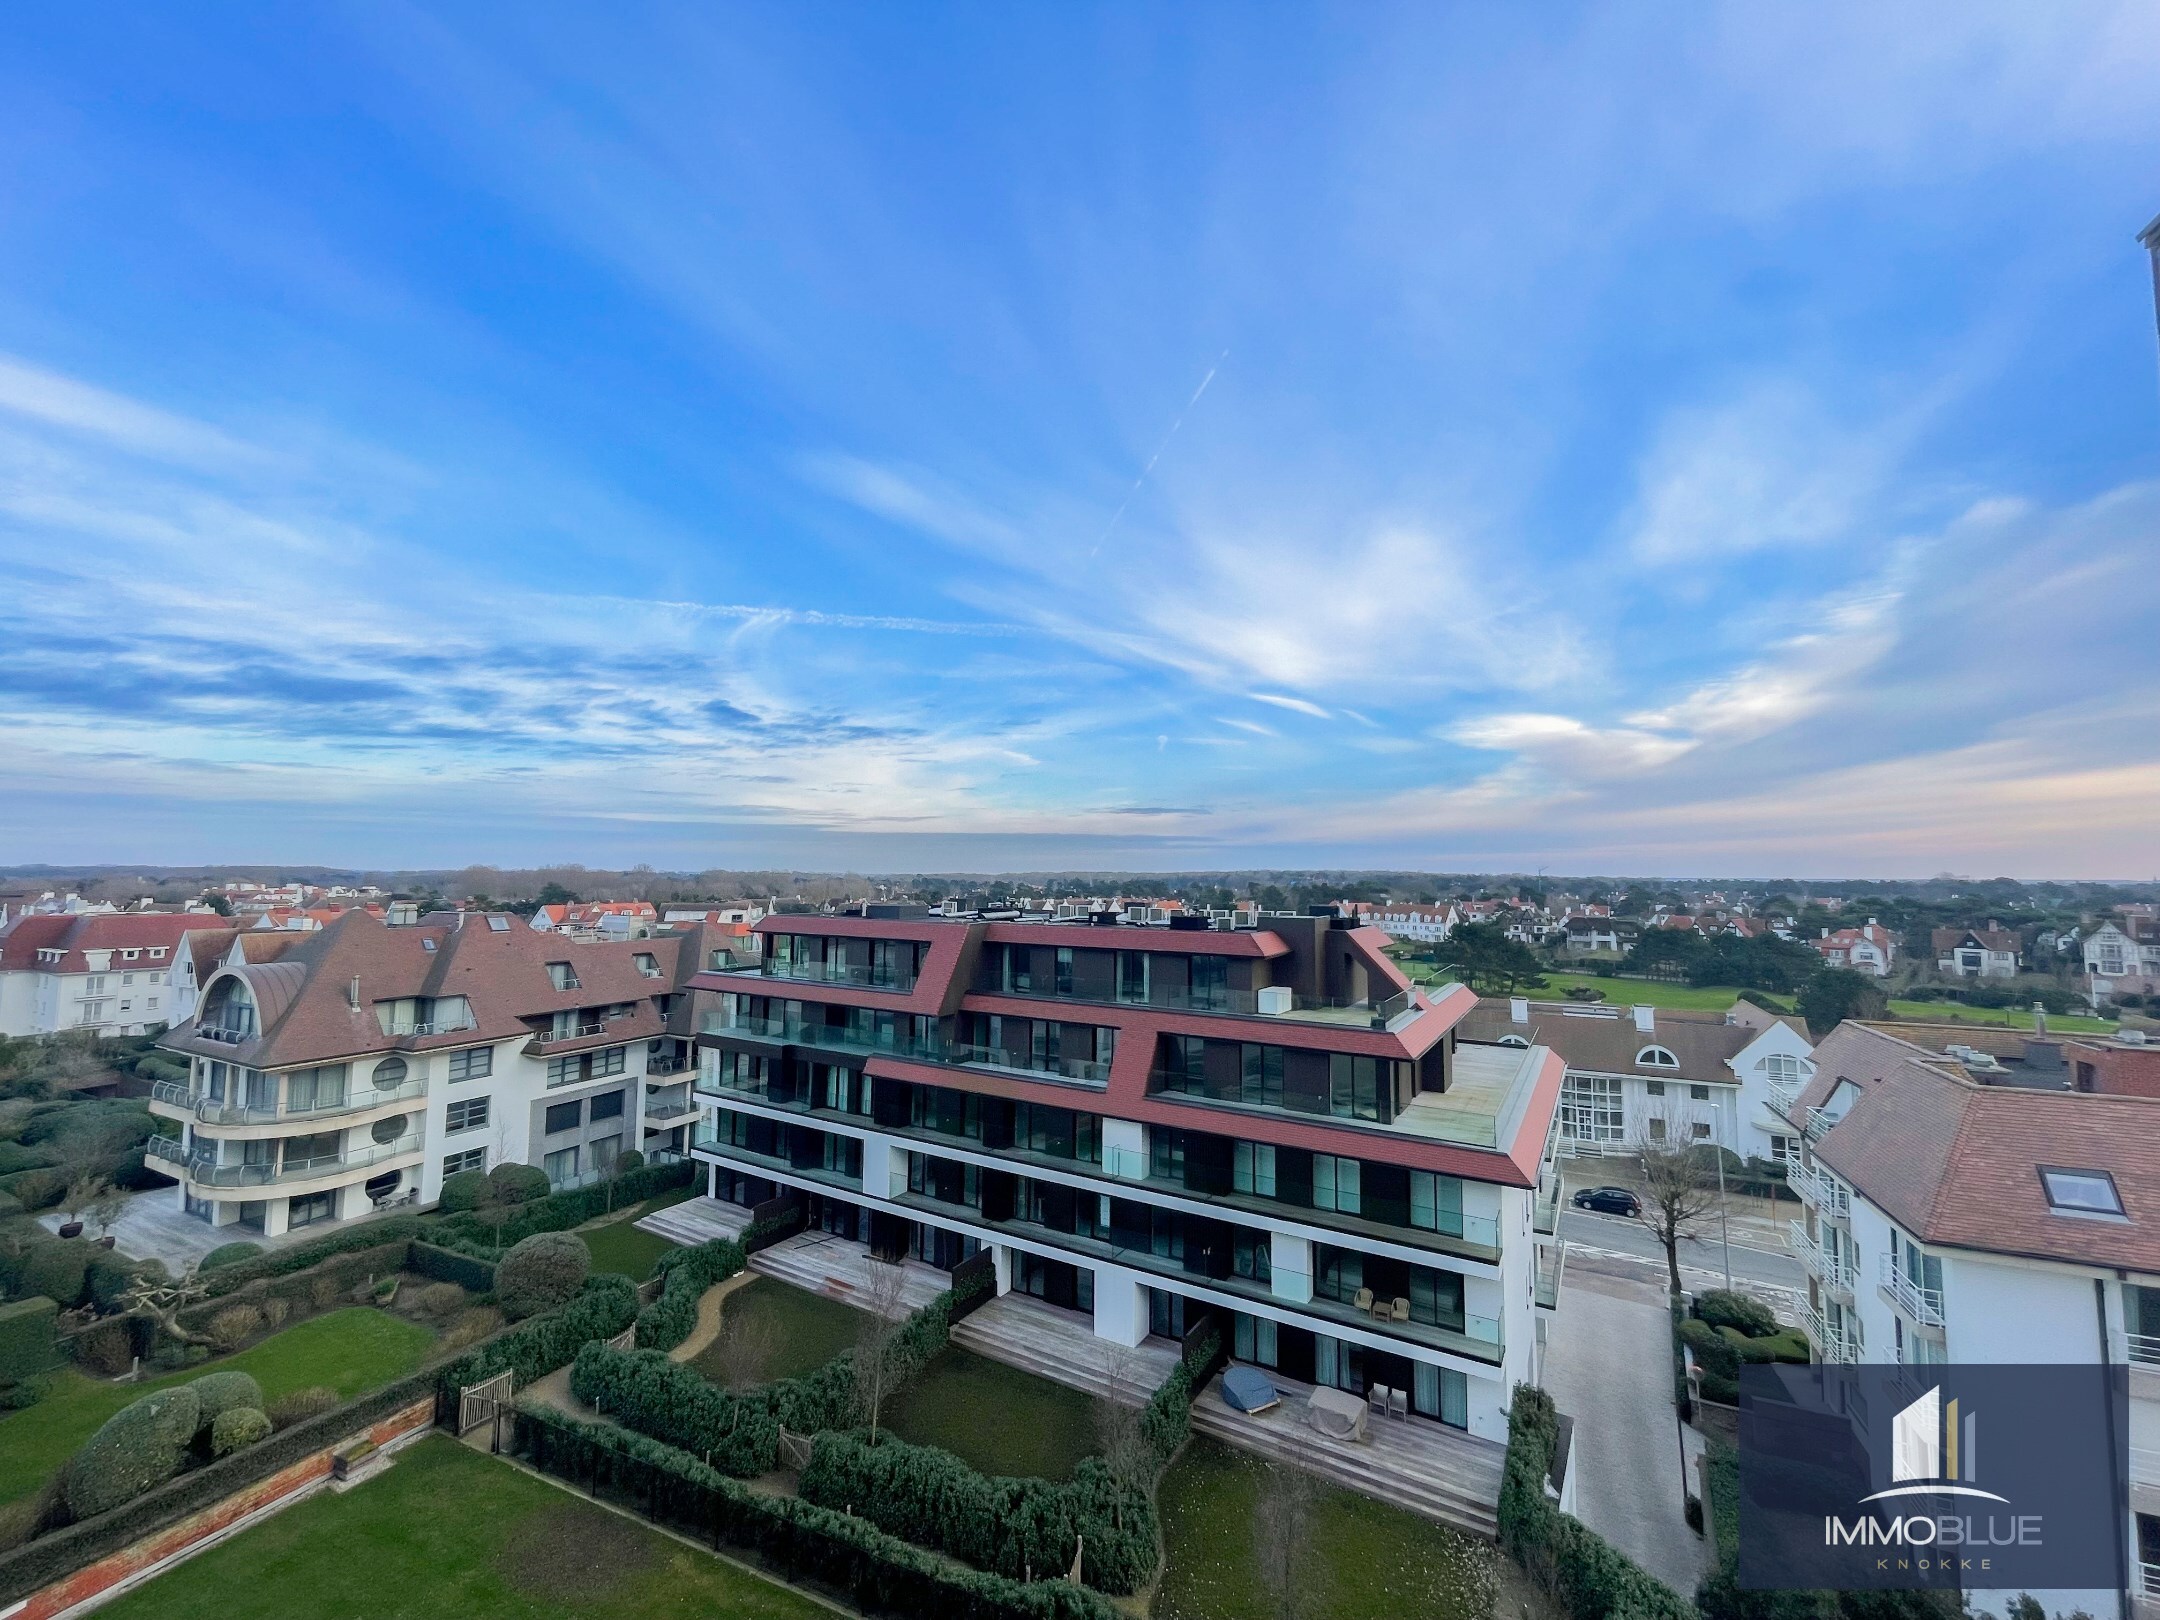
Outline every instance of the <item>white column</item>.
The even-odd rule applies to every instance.
[[[991,1247],[995,1280],[995,1294],[1000,1297],[1010,1292],[1012,1287],[1012,1266],[1013,1252],[1009,1246],[998,1244]]]
[[[1097,1336],[1128,1347],[1138,1346],[1149,1334],[1147,1297],[1144,1283],[1138,1274],[1113,1266],[1099,1265],[1094,1268],[1094,1331]]]
[[[1290,1303],[1308,1304],[1313,1296],[1313,1243],[1307,1239],[1278,1231],[1271,1233],[1271,1290],[1274,1297]]]
[[[284,1234],[288,1228],[288,1199],[283,1196],[274,1196],[264,1199],[263,1236],[276,1237]]]

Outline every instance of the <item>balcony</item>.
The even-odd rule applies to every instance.
[[[645,1073],[649,1076],[673,1075],[684,1072],[688,1066],[688,1060],[680,1055],[648,1057]]]
[[[1902,1271],[1890,1254],[1879,1256],[1879,1289],[1894,1307],[1919,1325],[1939,1328],[1944,1325],[1941,1294],[1939,1290],[1920,1285]]]
[[[2160,1335],[2136,1334],[2126,1334],[2128,1361],[2137,1365],[2160,1368]]]
[[[185,1083],[165,1081],[153,1082],[151,1101],[154,1108],[160,1106],[183,1113],[199,1123],[212,1126],[237,1126],[267,1124],[290,1119],[318,1119],[418,1099],[427,1095],[428,1081],[415,1077],[393,1087],[350,1090],[336,1099],[302,1105],[283,1103],[269,1108],[232,1103],[191,1089]]]
[[[1146,995],[1120,993],[1104,996],[1089,996],[1037,985],[1031,980],[1002,984],[977,984],[973,994],[1241,1017],[1317,1022],[1357,1028],[1386,1028],[1395,1019],[1417,1008],[1415,997],[1407,990],[1376,999],[1327,998],[1299,994],[1284,986],[1242,991],[1225,987],[1175,992],[1153,989]]]
[[[1111,1065],[1107,1060],[1068,1058],[1032,1058],[1024,1062],[1006,1048],[955,1042],[947,1045],[944,1061],[964,1066],[989,1068],[1030,1078],[1073,1081],[1093,1086],[1105,1086],[1109,1082]]]
[[[791,1045],[812,1046],[871,1055],[883,1055],[935,1063],[946,1062],[944,1043],[935,1039],[921,1041],[848,1025],[829,1025],[779,1017],[736,1017],[731,1011],[707,1012],[700,1025],[702,1034],[731,1036]]]
[[[648,1099],[643,1115],[646,1129],[661,1129],[698,1116],[702,1112],[697,1103],[687,1096]]]
[[[155,1134],[147,1140],[144,1148],[146,1159],[155,1159],[184,1167],[188,1161],[186,1149],[180,1139]]]
[[[477,1029],[477,1020],[468,1018],[460,1021],[392,1021],[385,1031],[389,1036],[417,1038],[454,1034]]]
[[[1789,1222],[1790,1243],[1793,1252],[1806,1270],[1827,1288],[1850,1298],[1854,1286],[1852,1269],[1834,1247],[1824,1245],[1809,1235],[1803,1222],[1796,1220]]]
[[[1548,1236],[1556,1234],[1559,1219],[1562,1188],[1561,1178],[1557,1173],[1549,1171],[1542,1177],[1533,1206],[1533,1228],[1535,1233]]]
[[[1533,1296],[1536,1307],[1549,1310],[1556,1309],[1562,1284],[1567,1246],[1564,1241],[1539,1249]]]
[[[1816,1347],[1820,1360],[1826,1363],[1856,1363],[1860,1360],[1859,1347],[1843,1333],[1832,1329],[1826,1317],[1813,1305],[1802,1305],[1802,1316],[1808,1335]]]
[[[1795,1080],[1770,1080],[1767,1085],[1768,1099],[1772,1107],[1782,1114],[1790,1114],[1805,1087],[1805,1081]]]
[[[757,971],[763,978],[802,983],[838,984],[899,994],[911,994],[917,983],[917,974],[897,972],[869,964],[851,964],[843,962],[800,962],[776,963],[768,959]]]
[[[186,1179],[197,1186],[213,1188],[241,1188],[310,1181],[366,1169],[393,1159],[420,1153],[424,1143],[423,1134],[415,1130],[390,1142],[339,1153],[271,1163],[218,1163],[200,1152],[184,1160]]]
[[[1850,1190],[1818,1163],[1811,1165],[1788,1162],[1788,1183],[1800,1197],[1816,1206],[1819,1213],[1834,1219],[1850,1219]]]

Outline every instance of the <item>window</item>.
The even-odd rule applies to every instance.
[[[482,1047],[450,1053],[448,1061],[448,1079],[453,1082],[482,1078],[492,1074],[493,1047]]]
[[[1361,1163],[1355,1159],[1316,1153],[1313,1157],[1313,1207],[1353,1215],[1361,1212]]]
[[[1562,1137],[1569,1140],[1602,1143],[1616,1143],[1622,1140],[1624,1128],[1621,1083],[1617,1078],[1604,1076],[1579,1076],[1570,1072],[1564,1080],[1560,1108]]]
[[[299,1113],[342,1107],[347,1099],[347,1069],[343,1064],[292,1073],[286,1080],[288,1112]]]
[[[1689,1089],[1690,1100],[1699,1101],[1708,1101],[1710,1097],[1710,1087],[1706,1084],[1690,1084]]]
[[[1241,1100],[1249,1106],[1282,1107],[1283,1065],[1283,1050],[1277,1047],[1246,1044],[1241,1047]]]
[[[1172,1091],[1204,1095],[1206,1090],[1205,1071],[1205,1041],[1198,1036],[1168,1035],[1162,1041],[1163,1088]]]
[[[147,982],[152,985],[163,984],[165,974],[161,971],[152,971],[147,974]]]
[[[1271,1198],[1276,1196],[1276,1150],[1273,1145],[1237,1142],[1234,1154],[1234,1184],[1236,1191],[1254,1196]]]
[[[2104,1170],[2061,1169],[2042,1166],[2039,1171],[2051,1210],[2062,1214],[2122,1217],[2125,1213],[2113,1176]]]
[[[1691,1136],[1697,1140],[1708,1140],[1711,1135],[1711,1127],[1707,1122],[1697,1121],[1691,1124]]]
[[[580,1078],[580,1060],[574,1055],[549,1058],[546,1070],[546,1084],[551,1087],[572,1083]]]
[[[1797,1082],[1800,1077],[1800,1061],[1794,1054],[1778,1053],[1767,1057],[1763,1065],[1765,1076],[1774,1083],[1789,1084]]]
[[[1676,1069],[1680,1066],[1677,1057],[1668,1049],[1661,1046],[1653,1045],[1639,1050],[1634,1060],[1637,1066]]]
[[[408,1127],[408,1115],[395,1115],[376,1120],[371,1128],[372,1140],[379,1146],[386,1146],[397,1141],[405,1135]]]
[[[1457,1177],[1413,1170],[1410,1174],[1411,1226],[1455,1236],[1463,1236],[1463,1183]]]
[[[1372,1057],[1335,1053],[1330,1055],[1330,1081],[1329,1110],[1332,1115],[1378,1121],[1383,1117],[1380,1103],[1381,1071],[1379,1060]]]
[[[404,1083],[410,1070],[405,1058],[393,1056],[382,1060],[375,1065],[371,1075],[371,1084],[379,1091],[393,1090]]]
[[[545,1154],[543,1167],[552,1185],[562,1185],[577,1178],[579,1161],[579,1149],[573,1146]]]
[[[593,1097],[588,1118],[594,1122],[622,1117],[624,1110],[624,1092],[619,1091]]]
[[[135,981],[135,974],[132,972],[124,972],[121,977],[123,987],[129,987],[133,985]]]
[[[167,947],[152,947],[150,950],[150,955],[152,959],[161,959],[167,954]]]
[[[567,962],[552,962],[547,965],[552,987],[558,991],[574,990],[582,988],[582,984],[572,964]]]
[[[483,1147],[446,1156],[442,1162],[442,1172],[445,1178],[467,1171],[484,1172],[486,1168],[487,1150]]]
[[[550,1134],[578,1128],[582,1118],[582,1103],[575,1101],[548,1106],[544,1116],[544,1132]]]
[[[1796,1162],[1798,1157],[1794,1150],[1793,1138],[1782,1135],[1772,1135],[1770,1139],[1771,1157],[1773,1162]]]
[[[1652,1097],[1662,1097],[1666,1095],[1666,1084],[1661,1081],[1647,1081],[1646,1086],[1647,1094]]]
[[[604,1049],[594,1054],[591,1075],[592,1079],[620,1074],[625,1071],[627,1060],[627,1047],[617,1046]]]
[[[510,924],[507,917],[491,914],[487,920],[490,931],[504,932],[509,930]]]
[[[147,1000],[146,1006],[150,1010],[155,1011],[159,1005],[159,998],[156,996],[150,996]]]
[[[1654,1141],[1664,1141],[1667,1136],[1667,1121],[1661,1118],[1650,1118],[1646,1123],[1648,1137]]]
[[[333,1190],[291,1198],[288,1203],[288,1228],[293,1229],[336,1218],[337,1195]]]
[[[622,1136],[618,1134],[594,1140],[590,1145],[590,1162],[596,1171],[604,1171],[613,1165],[621,1150]]]
[[[657,978],[662,975],[656,959],[651,953],[641,952],[635,954],[633,959],[639,975],[649,978]]]
[[[490,1097],[480,1096],[451,1102],[446,1112],[445,1126],[446,1132],[457,1132],[485,1127],[489,1123]]]

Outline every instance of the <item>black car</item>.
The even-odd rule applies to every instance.
[[[1631,1217],[1639,1215],[1641,1207],[1638,1197],[1627,1189],[1611,1185],[1583,1189],[1574,1194],[1572,1203],[1579,1208]]]

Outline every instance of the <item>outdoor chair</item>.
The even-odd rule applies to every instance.
[[[1362,1312],[1371,1312],[1374,1300],[1374,1294],[1370,1288],[1361,1287],[1354,1296],[1354,1308]]]
[[[1408,1299],[1403,1297],[1396,1297],[1392,1302],[1391,1312],[1392,1320],[1399,1322],[1407,1322],[1410,1318],[1410,1303]]]
[[[1375,1383],[1369,1386],[1367,1398],[1368,1410],[1385,1417],[1388,1407],[1388,1393],[1387,1386]]]
[[[1388,1391],[1388,1402],[1387,1411],[1388,1415],[1400,1421],[1407,1421],[1408,1407],[1406,1390],[1391,1386]]]

